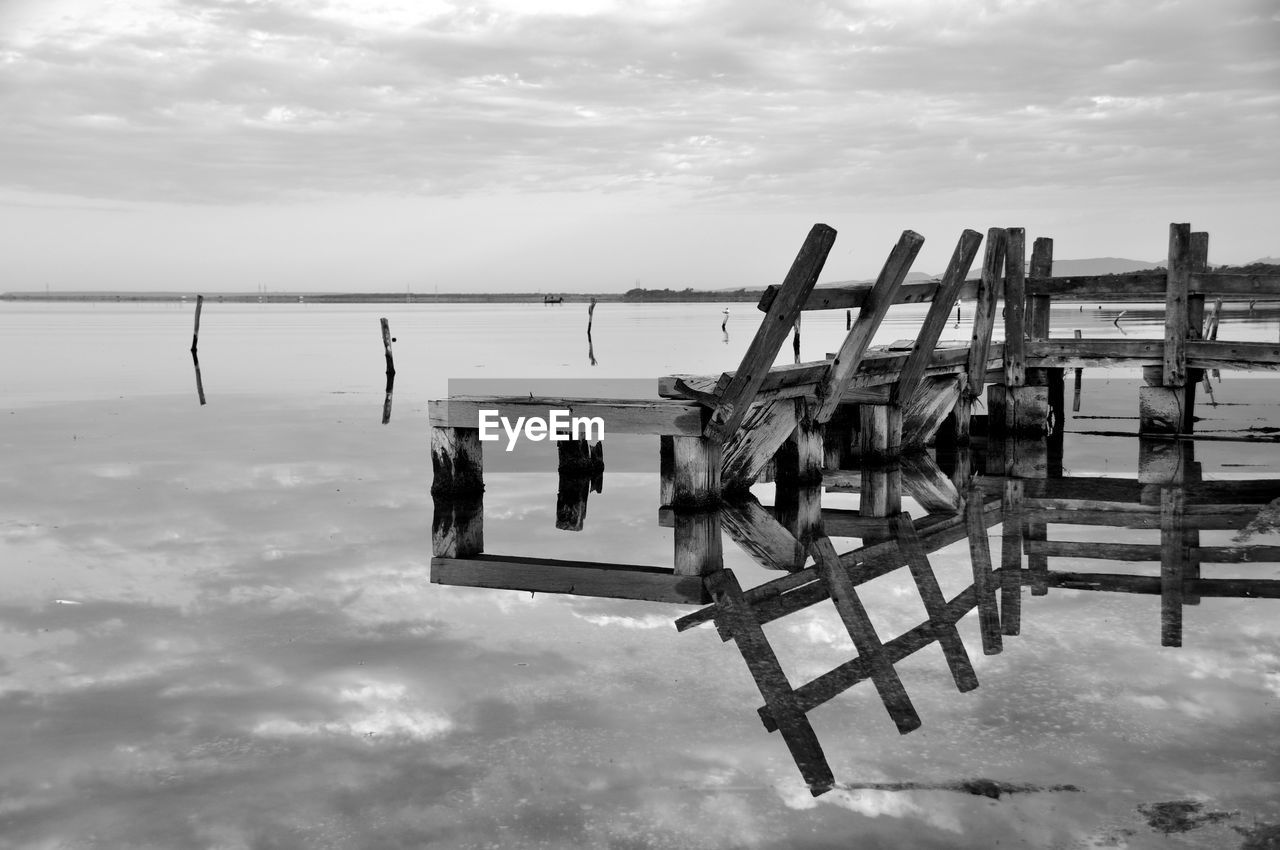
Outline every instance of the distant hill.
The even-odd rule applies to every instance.
[[[1117,274],[1151,270],[1160,267],[1162,263],[1139,261],[1121,258],[1105,257],[1071,260],[1054,260],[1052,270],[1053,276],[1087,276]]]

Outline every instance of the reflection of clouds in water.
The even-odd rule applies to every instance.
[[[653,615],[643,616],[618,616],[581,614],[576,611],[571,611],[572,616],[593,625],[607,627],[616,627],[630,629],[662,629],[666,630],[672,628],[672,619],[668,616]]]
[[[916,820],[943,831],[958,834],[963,831],[961,824],[951,806],[945,805],[942,796],[945,792],[901,792],[860,789],[848,790],[837,788],[818,798],[812,796],[807,786],[797,782],[783,782],[777,786],[778,795],[789,809],[812,810],[822,806],[835,806],[872,818],[883,817]],[[928,805],[921,805],[917,800],[923,793],[929,796]]]
[[[353,682],[335,693],[321,695],[330,697],[329,709],[341,712],[341,717],[317,721],[301,721],[288,717],[278,717],[260,721],[253,729],[254,734],[266,737],[282,737],[328,735],[363,738],[397,737],[423,741],[438,737],[452,730],[455,724],[447,716],[419,708],[420,695],[413,693],[402,683],[371,680]]]

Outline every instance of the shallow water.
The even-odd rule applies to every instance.
[[[1280,819],[1280,633],[1276,599],[1208,598],[1182,609],[1182,648],[1161,647],[1161,596],[1054,588],[1043,597],[1022,589],[1021,631],[987,656],[975,612],[957,624],[981,686],[959,694],[936,644],[896,665],[924,725],[900,737],[869,683],[858,684],[808,715],[838,784],[815,798],[784,745],[755,715],[761,698],[741,654],[708,626],[677,634],[672,621],[696,606],[430,584],[432,512],[425,400],[445,394],[449,378],[643,378],[732,367],[759,321],[749,305],[731,304],[728,343],[719,329],[725,305],[598,305],[592,333],[597,366],[588,363],[584,308],[516,305],[272,306],[205,304],[199,358],[208,405],[198,404],[190,354],[191,306],[0,305],[0,477],[0,846],[205,847],[757,847],[1232,846]],[[557,530],[554,458],[543,471],[489,474],[483,506],[486,552],[670,566],[675,533],[660,523],[655,438],[653,472],[607,473],[579,533]],[[764,627],[792,682],[806,681],[853,657],[854,646],[829,602]],[[1137,440],[1074,432],[1135,430],[1136,421],[1072,418],[1063,465],[1069,476],[1137,477]],[[1275,382],[1225,376],[1201,425],[1232,432],[1274,421]],[[1206,480],[1280,479],[1275,445],[1204,441],[1195,447]],[[878,633],[893,635],[925,617],[919,596],[901,569],[858,588]],[[1085,370],[1081,416],[1132,416],[1130,375]],[[974,583],[969,546],[963,539],[928,556],[948,598]],[[1160,530],[1053,525],[1053,540],[1158,544]],[[814,359],[839,345],[844,317],[805,318],[804,357]],[[390,317],[398,368],[391,419],[385,426],[379,315]],[[1052,569],[1159,576],[1159,564],[1053,559]],[[745,588],[775,578],[726,537],[723,558]],[[1276,563],[1205,565],[1204,576],[1280,580]],[[1274,317],[1223,329],[1223,338],[1275,338]],[[913,307],[881,331],[881,342],[913,334]],[[1192,800],[1171,839],[1159,805]],[[1235,546],[1228,530],[1201,532],[1201,546]],[[823,506],[856,508],[857,494],[826,494]],[[1117,312],[1090,316],[1086,336],[1103,332]],[[1004,527],[986,530],[998,565]],[[1072,318],[1055,315],[1055,333],[1070,335]]]

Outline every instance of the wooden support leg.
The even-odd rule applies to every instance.
[[[775,511],[777,522],[802,546],[807,550],[809,544],[823,534],[821,497],[822,489],[820,484],[802,485],[780,479],[776,488]]]
[[[664,507],[671,505],[675,494],[675,462],[673,436],[664,435],[659,437],[659,453],[660,483],[659,506]]]
[[[992,385],[988,389],[989,428],[991,432],[1011,436],[1047,436],[1052,430],[1052,417],[1048,386],[1020,386]]]
[[[921,449],[933,442],[938,435],[944,421],[953,413],[960,396],[960,379],[956,376],[938,376],[924,379],[910,400],[901,408],[901,452]]]
[[[794,486],[821,484],[824,460],[824,438],[823,427],[811,419],[802,419],[797,422],[793,431],[779,449],[775,457],[775,477],[780,484],[785,482]]]
[[[673,437],[673,489],[671,506],[686,511],[717,509],[720,503],[721,444],[706,437]]]
[[[455,428],[435,426],[431,428],[431,451],[433,474],[432,493],[457,497],[481,494],[484,488],[482,452],[478,429]]]
[[[862,464],[873,463],[895,457],[900,453],[902,438],[902,410],[896,406],[889,404],[873,404],[865,403],[860,406],[859,457]]]

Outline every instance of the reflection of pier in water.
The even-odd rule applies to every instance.
[[[808,714],[868,679],[898,731],[905,735],[923,724],[895,666],[936,642],[958,693],[980,685],[956,624],[974,613],[984,655],[1002,653],[1005,638],[1021,634],[1024,588],[1034,598],[1061,589],[1158,595],[1160,643],[1181,646],[1183,607],[1214,597],[1280,598],[1279,580],[1202,577],[1202,565],[1280,562],[1280,545],[1201,546],[1201,530],[1244,530],[1280,493],[1280,480],[1202,481],[1190,441],[1140,440],[1139,476],[1135,479],[1090,476],[1023,478],[1001,474],[1028,456],[1043,456],[1044,445],[991,444],[988,454],[964,451],[947,458],[948,475],[928,452],[860,470],[827,470],[821,483],[801,478],[780,452],[773,508],[746,492],[713,508],[678,509],[665,506],[674,490],[670,467],[664,476],[658,523],[674,530],[672,565],[661,567],[484,554],[481,499],[440,498],[436,505],[432,578],[436,583],[704,605],[674,620],[681,632],[708,622],[741,653],[764,701],[758,712],[766,729],[779,732],[814,795],[836,784]],[[793,685],[763,628],[768,624],[828,602],[834,607],[857,653],[813,680]],[[927,618],[898,635],[880,635],[858,589],[871,580],[899,572],[921,601]],[[1076,542],[1054,538],[1049,531],[1061,525],[1159,530],[1159,543]],[[929,555],[967,538],[970,570],[964,588],[949,598],[940,585]],[[583,482],[601,484],[600,470],[561,465],[557,527],[580,530],[585,510],[566,522],[565,493],[585,493]],[[721,534],[778,577],[743,589],[734,571],[723,566]],[[1058,562],[1086,560],[1159,564],[1158,575],[1055,569]],[[822,506],[823,491],[860,493],[858,510]],[[904,493],[928,511],[914,519],[901,508]],[[999,559],[994,561],[987,534],[999,525]],[[832,539],[859,538],[861,545],[841,553]],[[579,457],[585,449],[572,444],[561,452]],[[980,467],[998,474],[971,474]]]

